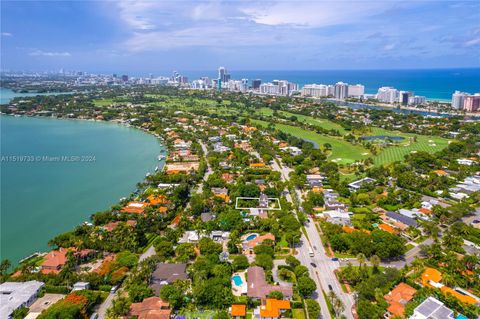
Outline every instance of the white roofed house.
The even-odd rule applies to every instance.
[[[4,319],[8,319],[12,318],[12,313],[17,309],[24,307],[28,307],[34,303],[38,296],[42,287],[44,287],[45,283],[34,280],[30,281],[24,282],[5,282],[0,285],[0,318]]]
[[[348,185],[350,190],[352,191],[356,191],[360,189],[364,184],[368,183],[372,183],[376,182],[376,180],[368,177],[365,177],[365,178],[358,180],[349,184]]]

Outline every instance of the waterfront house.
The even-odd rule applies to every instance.
[[[110,232],[117,228],[120,224],[124,224],[128,226],[133,228],[136,226],[137,222],[136,220],[127,220],[126,222],[118,221],[110,222],[101,227],[103,228],[102,229],[108,232]]]
[[[176,163],[169,163],[165,165],[165,173],[169,175],[178,174],[182,173],[183,174],[189,174],[193,172],[198,171],[200,165],[199,162],[178,162]]]
[[[143,214],[145,209],[148,205],[148,203],[136,201],[131,201],[120,211],[124,213],[137,214]]]
[[[62,247],[57,250],[50,251],[47,255],[44,256],[44,260],[42,264],[41,265],[41,272],[44,274],[56,273],[60,272],[61,268],[66,264],[67,260],[67,254],[70,250]]]

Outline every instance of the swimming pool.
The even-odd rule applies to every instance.
[[[254,239],[259,235],[255,234],[253,234],[249,235],[247,238],[246,236],[246,241],[249,241]]]
[[[240,287],[241,286],[243,285],[243,281],[241,277],[242,276],[236,275],[235,274],[232,278],[233,282],[234,280],[235,285]]]

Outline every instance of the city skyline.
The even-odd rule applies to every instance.
[[[424,2],[414,1],[403,3],[396,1],[354,3],[350,1],[332,2],[240,2],[208,1],[199,3],[190,1],[134,2],[24,2],[2,1],[1,39],[2,69],[43,71],[62,68],[98,72],[162,72],[176,68],[182,70],[205,70],[214,68],[220,64],[235,70],[373,69],[461,68],[480,67],[478,52],[480,45],[480,5],[475,1],[434,1]],[[28,14],[29,20],[21,19]]]

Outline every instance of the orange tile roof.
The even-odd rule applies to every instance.
[[[437,174],[439,176],[445,176],[449,174],[445,171],[443,170],[442,170],[434,170],[433,173]]]
[[[170,204],[170,202],[165,195],[161,194],[157,195],[151,194],[148,198],[149,203],[152,205],[166,205]]]
[[[148,205],[148,204],[144,202],[132,201],[133,202],[129,202],[122,210],[122,212],[127,213],[141,214],[145,211],[144,210]]]
[[[250,166],[252,168],[262,168],[266,166],[265,163],[261,162],[259,163],[251,163]]]
[[[398,232],[391,226],[387,224],[380,224],[378,227],[382,230],[394,235]]]
[[[218,197],[223,199],[225,203],[228,203],[230,201],[230,197],[226,194],[214,194],[215,197]]]
[[[164,206],[162,206],[158,208],[158,212],[163,213],[163,214],[167,212],[168,210],[168,208]]]
[[[476,304],[477,300],[471,296],[465,295],[449,287],[445,286],[444,286],[439,289],[445,294],[445,295],[450,294],[454,297],[458,299],[460,301],[464,303],[472,304],[472,305]]]
[[[150,297],[145,299],[140,303],[134,303],[130,306],[130,310],[129,314],[132,316],[137,316],[138,319],[169,319],[171,315],[171,309],[169,309],[169,303],[164,301],[158,297]]]
[[[351,233],[355,231],[356,230],[352,227],[348,226],[342,226],[342,230],[347,233]]]
[[[65,264],[66,264],[67,260],[67,254],[70,249],[62,248],[57,249],[59,250],[54,250],[48,253],[48,254],[44,256],[44,260],[41,266],[41,272],[44,274],[54,273],[58,273]]]
[[[430,280],[437,283],[441,281],[442,277],[441,272],[436,269],[427,267],[423,273],[422,274],[421,278],[421,282],[423,286],[432,287],[429,283]]]
[[[246,305],[242,304],[233,304],[231,308],[231,316],[246,316]]]
[[[432,211],[430,209],[426,208],[420,208],[418,211],[424,214],[428,215],[432,214]]]
[[[276,318],[280,317],[281,313],[281,310],[284,310],[291,309],[290,301],[288,300],[266,299],[264,305],[260,306],[260,317],[269,318]]]
[[[404,313],[404,308],[405,304],[411,300],[416,292],[416,289],[404,283],[400,283],[386,295],[384,296],[386,301],[389,303],[389,307],[387,309],[390,313],[394,315],[394,316],[403,317]]]
[[[273,234],[269,233],[267,233],[267,234],[259,236],[247,242],[249,247],[254,247],[259,244],[266,240],[270,240],[275,241],[275,237]]]

